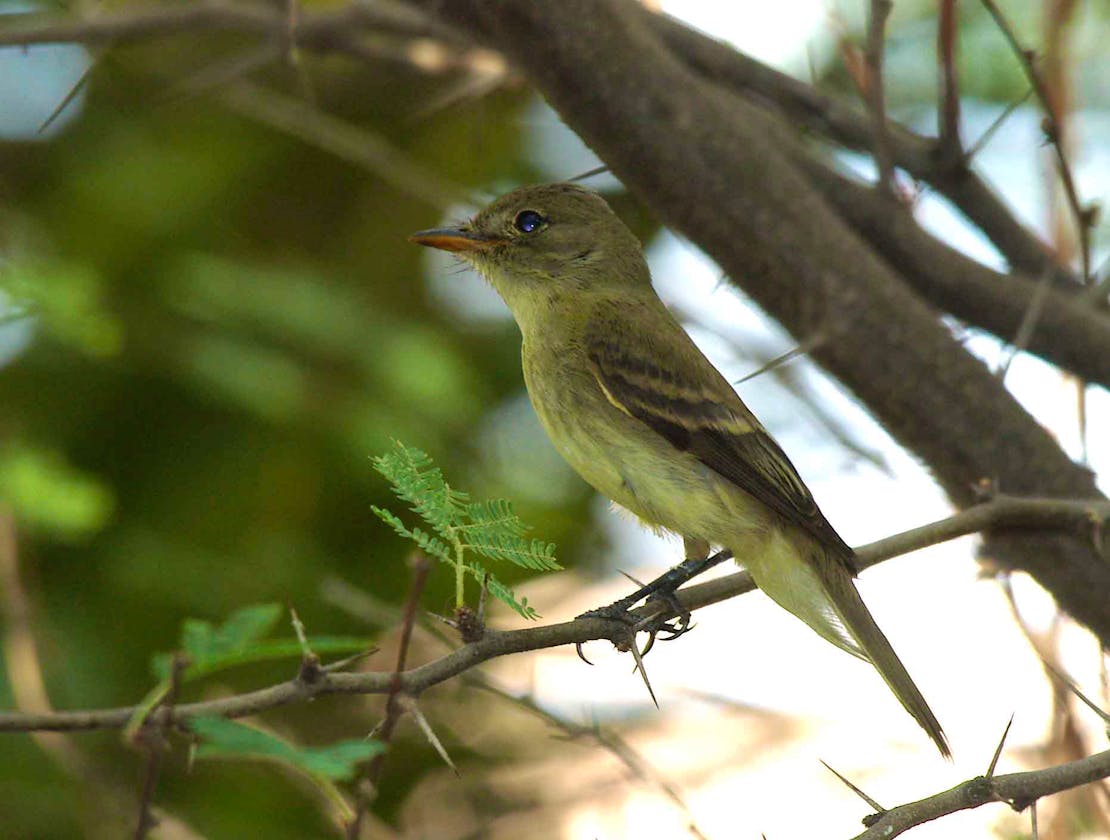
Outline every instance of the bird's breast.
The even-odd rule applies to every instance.
[[[546,432],[564,459],[595,489],[648,523],[685,534],[704,533],[703,514],[721,515],[720,479],[692,456],[674,449],[667,441],[644,424],[617,408],[605,395],[589,367],[584,350],[569,343],[563,346],[525,342],[522,355],[524,377],[532,404]]]

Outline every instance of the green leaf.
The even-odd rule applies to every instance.
[[[277,604],[260,604],[248,606],[236,611],[217,627],[206,621],[189,618],[182,623],[181,652],[187,656],[190,663],[181,675],[182,681],[193,680],[220,670],[257,662],[302,656],[301,644],[295,639],[264,640],[280,619],[284,608]],[[307,638],[310,649],[317,654],[336,653],[353,653],[369,649],[373,645],[369,639],[321,636]],[[152,670],[157,679],[169,679],[174,653],[161,653],[152,658]]]
[[[301,657],[302,653],[300,642],[295,639],[262,641],[218,655],[212,655],[199,662],[194,662],[187,667],[181,677],[182,681],[190,681],[230,668],[261,662]],[[368,650],[374,645],[370,639],[350,637],[310,637],[306,638],[309,647],[315,654],[352,654]],[[152,658],[152,669],[155,676],[163,680],[169,678],[174,654],[161,653]]]
[[[373,459],[374,466],[390,483],[395,494],[404,501],[438,534],[438,538],[417,527],[409,527],[391,511],[373,505],[371,510],[399,535],[413,542],[428,554],[456,568],[458,600],[462,603],[462,574],[469,574],[479,581],[486,581],[489,593],[526,618],[535,618],[539,615],[523,599],[518,601],[512,591],[492,577],[481,564],[464,554],[469,551],[493,560],[506,561],[530,570],[547,571],[562,568],[555,559],[555,545],[536,539],[528,540],[523,536],[529,529],[514,512],[511,502],[505,499],[471,502],[467,494],[450,488],[440,471],[424,451],[397,442],[394,449]]]
[[[487,501],[470,503],[467,507],[467,515],[469,522],[459,527],[462,531],[477,528],[493,528],[503,532],[521,536],[529,529],[515,514],[511,502],[505,499],[495,499]]]
[[[484,556],[496,560],[504,560],[525,568],[541,571],[557,570],[562,568],[554,557],[555,545],[536,539],[529,541],[510,533],[499,533],[495,531],[476,530],[468,533],[469,544],[465,542],[464,547],[473,549]]]
[[[537,611],[528,605],[527,598],[517,599],[514,592],[495,577],[482,568],[478,563],[468,563],[468,571],[478,580],[484,583],[489,593],[500,601],[504,603],[525,619],[534,620],[541,617]]]
[[[277,761],[299,769],[312,776],[334,781],[350,780],[354,775],[358,764],[382,753],[386,747],[381,742],[367,739],[341,741],[325,747],[300,747],[270,733],[220,717],[196,717],[189,722],[190,729],[200,737],[201,743],[196,753],[198,758],[251,758]]]
[[[371,505],[372,512],[385,522],[400,536],[408,539],[412,539],[412,533],[397,516],[387,509]]]
[[[71,540],[85,537],[99,530],[107,523],[115,505],[111,490],[96,479],[73,468],[58,451],[12,442],[0,452],[0,499],[8,503],[20,520],[63,539]]]
[[[412,510],[443,537],[448,538],[454,524],[466,514],[468,495],[450,488],[439,469],[428,455],[420,450],[397,442],[395,450],[372,459],[375,469],[389,481],[395,494],[410,505]]]
[[[35,316],[45,332],[91,356],[105,357],[117,354],[121,348],[123,335],[119,320],[103,304],[105,283],[89,266],[59,261],[30,261],[5,263],[0,275],[0,309],[12,315],[25,314]]]
[[[269,633],[281,616],[282,608],[279,604],[262,604],[245,607],[236,611],[217,628],[207,621],[189,618],[182,623],[181,650],[195,667],[204,667],[207,662],[242,650],[252,643]]]

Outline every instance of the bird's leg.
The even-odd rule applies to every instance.
[[[671,634],[666,638],[675,638],[689,629],[689,611],[682,607],[675,596],[677,589],[705,571],[732,557],[732,552],[726,549],[710,555],[709,545],[704,539],[684,538],[685,560],[631,594],[607,606],[586,612],[577,617],[607,618],[637,625],[641,621],[629,613],[630,608],[643,599],[661,600],[671,608],[667,611],[678,615],[680,621],[673,625],[666,621],[653,632],[665,629]]]

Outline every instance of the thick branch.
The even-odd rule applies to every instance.
[[[958,811],[972,809],[991,802],[1005,802],[1020,811],[1039,798],[1083,785],[1110,776],[1110,750],[1078,760],[1040,770],[997,776],[992,778],[978,777],[939,794],[885,811],[877,816],[867,830],[857,836],[852,840],[889,840],[918,825]]]
[[[956,341],[928,307],[825,202],[788,158],[791,136],[764,111],[694,74],[655,37],[656,19],[636,4],[614,0],[565,0],[556,4],[521,4],[483,0],[411,0],[505,54],[535,82],[568,123],[633,191],[662,215],[664,221],[702,246],[757,302],[802,341],[818,330],[828,337],[811,355],[852,390],[903,445],[924,459],[955,503],[966,506],[975,500],[973,488],[988,479],[1008,493],[1076,497],[1098,496],[1091,473],[1073,464],[1049,433],[1027,414],[984,365]],[[1110,563],[1090,546],[1047,537],[991,537],[985,549],[1001,564],[1029,572],[1054,595],[1063,608],[1110,643]]]
[[[242,3],[204,3],[134,9],[83,20],[36,14],[12,15],[0,25],[0,46],[54,43],[121,44],[207,31],[237,31],[312,49],[337,49],[360,55],[352,38],[360,32],[383,31],[408,37],[431,37],[456,43],[456,30],[437,24],[436,20],[395,5],[387,7],[355,4],[336,11],[303,15],[293,33],[280,9]],[[683,62],[699,76],[761,102],[794,122],[855,150],[870,151],[875,141],[867,115],[840,100],[750,58],[663,15],[650,15],[649,23]],[[1048,270],[1060,283],[1075,284],[1078,278],[1054,261],[1045,246],[1018,221],[1009,209],[967,165],[967,161],[943,152],[935,141],[891,123],[887,141],[894,164],[946,195],[987,235],[1014,268],[1035,276]]]
[[[1092,306],[1078,288],[1054,285],[1042,290],[1040,280],[1016,271],[1004,276],[960,253],[923,230],[909,213],[853,179],[837,174],[822,163],[809,158],[800,161],[824,197],[927,301],[970,324],[987,330],[1005,341],[1014,340],[1029,309],[1039,305],[1039,316],[1024,345],[1026,350],[1085,379],[1110,389],[1110,316],[1103,310]]]
[[[603,639],[618,642],[627,641],[627,625],[600,619],[577,619],[570,622],[503,632],[487,630],[484,638],[419,667],[401,672],[335,673],[319,668],[303,669],[297,678],[265,689],[216,700],[162,707],[152,713],[150,724],[164,724],[168,715],[176,724],[201,715],[240,717],[330,694],[375,694],[397,692],[416,695],[488,660],[505,655]],[[979,531],[993,529],[1056,531],[1072,535],[1093,532],[1110,521],[1110,502],[1102,500],[1079,501],[1001,497],[945,519],[857,548],[858,568],[862,570],[894,557]],[[105,710],[32,714],[0,713],[0,732],[67,731],[124,727],[138,708],[133,706]],[[756,589],[745,571],[681,589],[678,600],[691,611]]]
[[[663,15],[652,15],[651,24],[678,58],[700,77],[759,102],[791,121],[856,151],[870,152],[875,142],[868,116],[839,98],[824,94],[807,84],[756,61],[707,36],[694,31]],[[959,208],[994,244],[1012,267],[1036,277],[1047,271],[1063,285],[1078,286],[1080,281],[1066,267],[1056,264],[1046,246],[1022,224],[991,188],[969,168],[967,159],[952,156],[935,141],[890,122],[886,142],[895,165],[935,188]]]

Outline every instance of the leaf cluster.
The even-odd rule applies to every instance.
[[[456,606],[464,604],[463,581],[467,574],[476,579],[494,596],[525,618],[534,619],[540,617],[524,598],[517,600],[512,590],[496,579],[475,557],[507,562],[536,572],[561,569],[555,557],[555,545],[536,538],[528,539],[525,535],[529,529],[514,512],[510,500],[471,501],[467,493],[452,488],[429,456],[421,450],[396,442],[395,449],[373,459],[374,468],[389,481],[394,493],[420,517],[431,531],[418,526],[410,527],[389,509],[372,506],[373,512],[401,536],[413,542],[423,551],[456,569]]]

